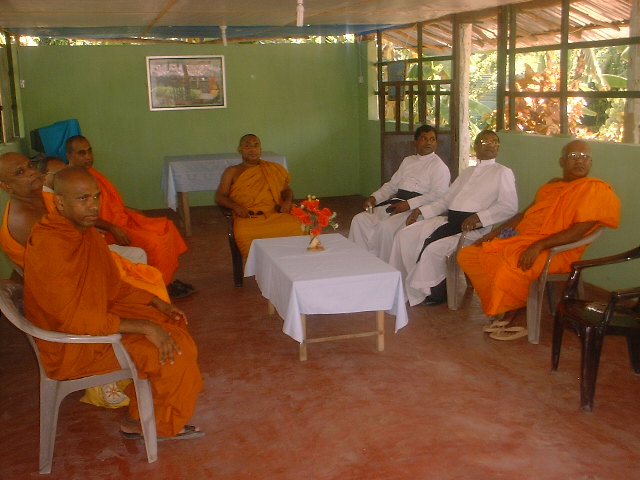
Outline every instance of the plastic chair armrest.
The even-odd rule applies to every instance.
[[[44,340],[57,343],[77,343],[88,344],[99,343],[112,344],[119,343],[121,339],[121,334],[119,333],[103,336],[82,335],[76,334],[71,334],[59,332],[55,332],[44,330],[34,326],[31,332],[27,332],[34,337]]]

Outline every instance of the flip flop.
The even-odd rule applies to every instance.
[[[179,433],[172,437],[157,437],[157,441],[177,440],[184,439],[190,439],[197,438],[201,437],[205,435],[205,431],[196,430],[196,427],[192,425],[185,425],[183,432]],[[125,432],[120,429],[120,434],[127,439],[143,439],[143,435],[141,433],[133,432]]]
[[[494,320],[490,325],[483,327],[483,331],[489,333],[496,332],[504,329],[510,322],[509,320]]]
[[[517,327],[507,327],[495,332],[490,333],[489,337],[496,340],[513,340],[518,339],[524,337],[528,335],[528,330],[524,327]]]
[[[133,432],[125,432],[121,430],[120,429],[120,433],[124,438],[129,439],[142,439],[143,437],[141,433]]]
[[[183,431],[177,434],[172,437],[158,437],[158,441],[178,440],[182,440],[193,439],[201,437],[205,435],[205,431],[197,430],[195,426],[191,425],[185,425]]]

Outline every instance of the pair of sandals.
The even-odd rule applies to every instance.
[[[502,320],[502,316],[494,319],[490,325],[483,327],[483,332],[489,333],[489,337],[495,340],[506,341],[519,339],[528,335],[528,331],[525,327],[517,326],[510,327],[508,326],[511,320]]]
[[[183,440],[199,438],[205,435],[205,432],[192,425],[185,425],[182,431],[175,435],[171,437],[157,437],[158,442],[170,440]],[[143,434],[136,432],[126,432],[119,430],[122,436],[127,439],[143,439]]]

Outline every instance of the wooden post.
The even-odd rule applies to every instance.
[[[462,23],[454,22],[455,27],[457,32],[455,45],[456,53],[454,57],[455,63],[454,86],[455,92],[454,97],[456,125],[454,129],[457,140],[454,144],[458,161],[456,168],[456,172],[451,172],[456,174],[468,166],[469,160],[470,143],[469,126],[469,94],[471,50],[472,27],[472,23]]]
[[[307,361],[307,345],[306,322],[306,315],[301,313],[301,322],[303,334],[303,341],[300,343],[299,358],[300,361]]]
[[[185,237],[191,237],[192,233],[191,227],[190,210],[188,196],[188,192],[178,192],[178,213],[179,217],[182,221],[185,232]]]
[[[384,351],[384,311],[377,311],[376,314],[377,332],[378,330],[377,343],[377,347],[378,351]]]
[[[628,143],[640,143],[640,98],[627,98],[625,103],[624,120],[624,129],[623,142]],[[629,66],[627,74],[627,89],[630,91],[636,91],[640,90],[640,44],[631,44],[629,47]],[[632,0],[629,33],[630,37],[640,36],[640,0]]]

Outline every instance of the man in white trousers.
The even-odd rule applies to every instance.
[[[437,131],[431,125],[421,125],[414,134],[414,142],[417,154],[406,157],[390,180],[365,200],[363,207],[365,211],[354,216],[348,238],[385,261],[388,262],[394,237],[397,231],[404,227],[411,210],[440,198],[446,193],[450,182],[450,170],[435,152],[437,145]]]
[[[463,170],[445,195],[438,200],[418,206],[407,218],[407,226],[398,232],[393,243],[390,264],[402,272],[407,295],[411,307],[421,303],[431,306],[446,302],[446,258],[456,247],[461,231],[474,231],[468,234],[469,241],[473,241],[488,232],[493,224],[502,222],[512,217],[519,210],[514,176],[512,170],[495,162],[499,147],[499,138],[493,131],[484,130],[476,137],[474,145],[478,165]]]

